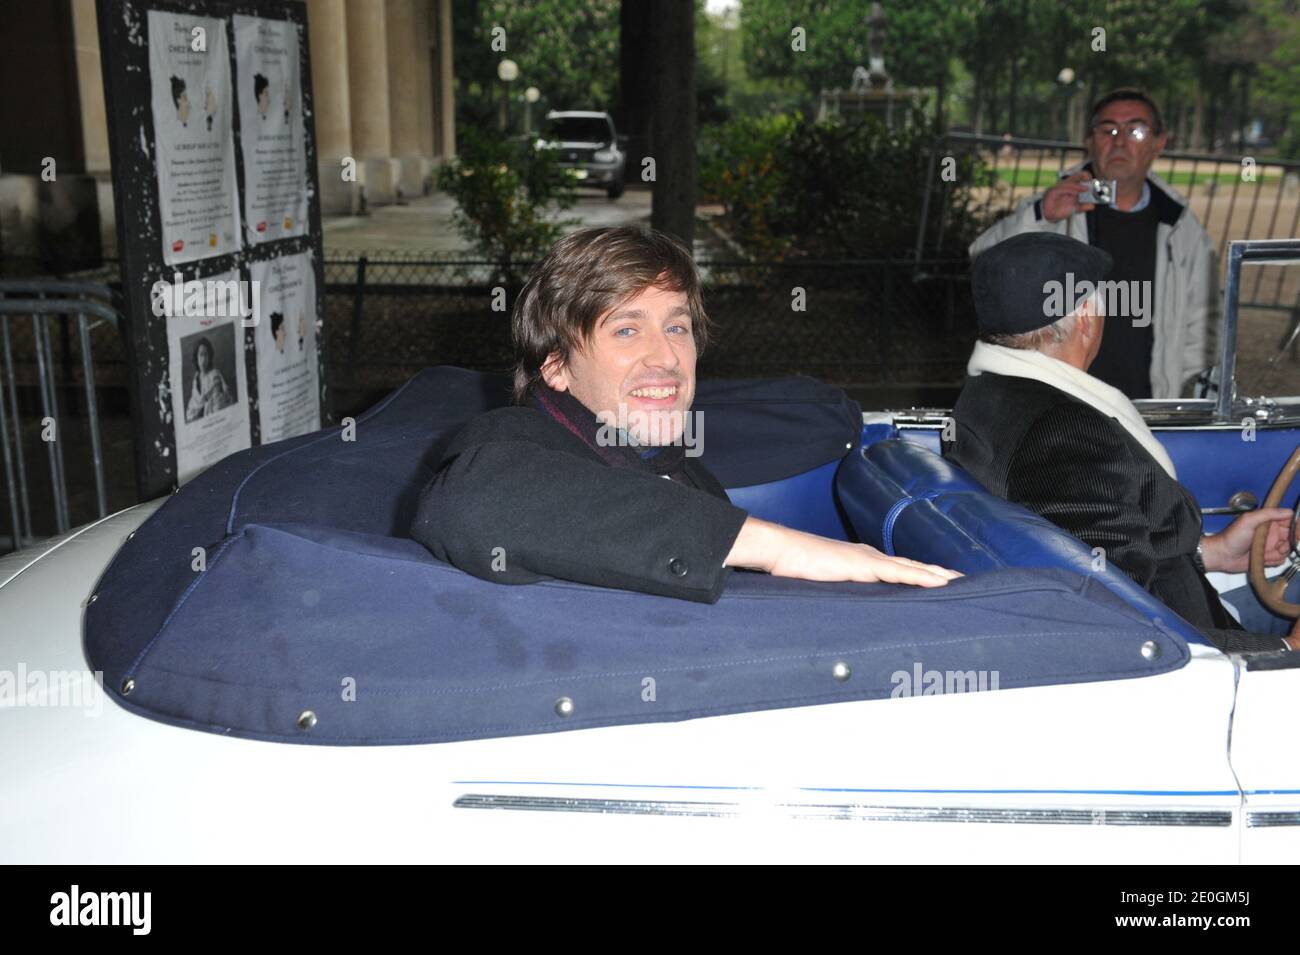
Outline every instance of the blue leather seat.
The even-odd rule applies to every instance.
[[[841,504],[860,539],[886,552],[946,566],[969,575],[1011,567],[1064,569],[1086,577],[1094,577],[1151,620],[1191,642],[1208,643],[1198,631],[1120,571],[1095,557],[1086,544],[1025,508],[990,494],[966,472],[927,448],[905,440],[889,438],[859,449],[844,459],[836,477],[836,491]]]
[[[833,539],[846,540],[851,539],[835,505],[833,485],[841,461],[835,461],[796,476],[773,482],[742,487],[727,487],[726,491],[732,503],[757,517],[790,527]]]

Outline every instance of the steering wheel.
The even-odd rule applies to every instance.
[[[1268,533],[1268,525],[1261,525],[1255,532],[1249,557],[1248,580],[1263,605],[1276,614],[1288,618],[1300,618],[1300,605],[1283,599],[1286,588],[1300,566],[1297,562],[1297,540],[1296,536],[1297,520],[1293,518],[1289,543],[1292,566],[1289,570],[1271,580],[1266,578],[1264,556]],[[1273,484],[1262,507],[1278,507],[1300,471],[1300,447],[1297,447]],[[1296,514],[1300,517],[1300,503]]]

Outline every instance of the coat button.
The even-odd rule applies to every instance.
[[[683,577],[687,575],[689,569],[687,563],[683,560],[679,558],[672,558],[668,564],[668,568],[672,574],[678,577]]]

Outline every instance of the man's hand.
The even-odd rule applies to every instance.
[[[1270,524],[1265,551],[1265,566],[1274,566],[1286,559],[1290,524],[1292,512],[1285,508],[1264,508],[1240,515],[1220,534],[1202,536],[1201,543],[1206,571],[1245,572],[1248,568],[1250,550],[1256,529],[1263,524]]]
[[[725,564],[766,571],[775,576],[824,581],[886,582],[929,587],[943,586],[950,580],[963,575],[937,565],[925,564],[905,558],[888,556],[868,545],[832,540],[751,517],[745,521]]]
[[[1050,222],[1058,222],[1077,212],[1087,212],[1095,207],[1093,203],[1082,204],[1078,203],[1078,196],[1089,188],[1092,177],[1088,172],[1081,170],[1062,180],[1045,192],[1041,201],[1043,218]]]

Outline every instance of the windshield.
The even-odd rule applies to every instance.
[[[567,142],[597,142],[606,143],[612,140],[612,131],[609,123],[606,119],[595,117],[560,117],[547,120],[545,136],[548,140]]]
[[[1280,260],[1243,262],[1237,287],[1236,392],[1243,396],[1289,397],[1300,392],[1292,356],[1300,346],[1300,311],[1300,262]]]

